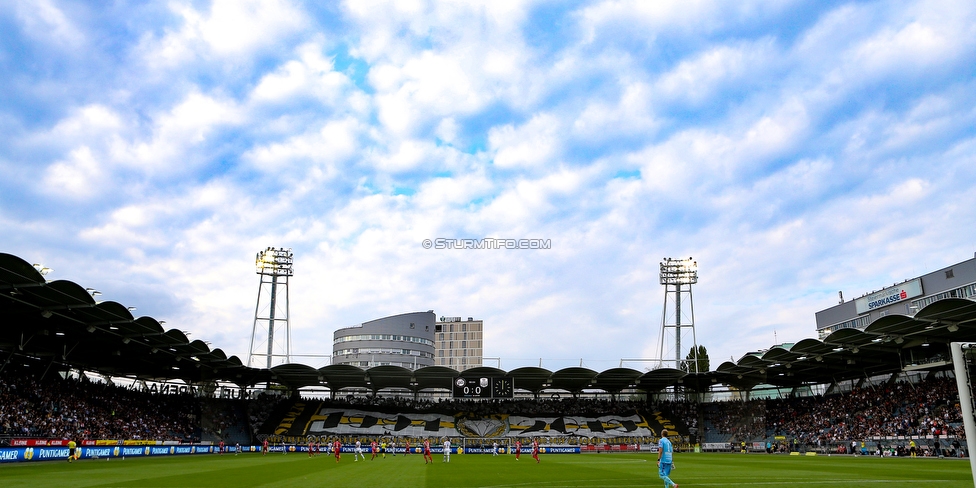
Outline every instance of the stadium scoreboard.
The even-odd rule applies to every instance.
[[[456,377],[453,382],[453,396],[456,398],[513,398],[514,394],[514,381],[510,378],[472,377]]]

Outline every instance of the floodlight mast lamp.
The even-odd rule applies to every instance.
[[[266,358],[266,367],[270,369],[273,365],[273,358],[278,357],[284,358],[284,363],[289,363],[291,354],[291,341],[289,317],[288,280],[293,273],[293,254],[291,249],[269,247],[256,254],[256,272],[260,278],[251,343],[248,361],[248,365],[252,367],[252,358],[256,356],[254,348],[259,326],[266,322],[268,326],[268,332]],[[284,350],[276,354],[274,349],[275,343],[275,331],[279,322],[283,322],[285,335]],[[261,316],[261,305],[264,294],[268,297],[269,304],[267,316]],[[283,288],[284,294],[284,317],[277,313],[279,306],[279,295]]]
[[[696,284],[698,280],[698,268],[697,263],[692,257],[685,259],[679,259],[665,258],[660,264],[660,284],[665,286],[665,298],[661,325],[659,351],[659,367],[665,361],[664,354],[665,339],[668,329],[674,329],[675,343],[675,368],[679,369],[682,362],[681,355],[681,328],[691,328],[693,347],[697,351],[697,343],[694,325],[694,312],[691,285]],[[684,298],[686,294],[690,313],[690,323],[682,323],[682,304]],[[669,298],[674,302],[674,323],[668,322],[668,306]],[[690,372],[697,372],[697,361],[694,361]]]

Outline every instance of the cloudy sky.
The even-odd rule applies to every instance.
[[[711,353],[712,365],[778,343],[816,337],[814,312],[836,304],[839,289],[849,298],[973,257],[976,243],[976,8],[972,1],[531,1],[354,1],[322,7],[319,2],[265,1],[76,2],[6,0],[0,14],[0,250],[54,268],[48,279],[69,279],[193,335],[246,361],[258,289],[253,256],[268,246],[290,247],[296,255],[290,298],[294,353],[330,355],[334,329],[413,310],[485,319],[485,356],[500,357],[502,369],[540,363],[552,369],[581,363],[598,371],[619,365],[622,358],[656,358],[665,292],[657,277],[662,257],[695,257],[701,281],[693,288],[697,339]],[[551,249],[424,249],[423,239],[548,239]]]

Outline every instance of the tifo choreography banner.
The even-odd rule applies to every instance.
[[[436,414],[385,414],[353,409],[340,409],[327,407],[320,410],[311,417],[304,434],[309,435],[397,436],[414,437],[453,437],[458,436],[483,438],[528,436],[546,438],[557,438],[571,436],[603,438],[631,436],[637,437],[654,435],[646,420],[637,413],[627,416],[584,417],[580,416],[546,417],[533,417],[498,415],[474,417],[463,414],[455,416]]]

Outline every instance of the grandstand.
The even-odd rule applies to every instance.
[[[174,329],[166,330],[152,317],[133,317],[126,306],[110,301],[97,303],[85,287],[67,280],[47,281],[34,266],[18,257],[0,253],[0,445],[25,445],[24,440],[59,444],[69,439],[136,445],[255,445],[266,439],[275,444],[299,445],[308,440],[400,439],[418,445],[422,438],[455,437],[463,448],[481,448],[495,438],[508,447],[515,438],[539,438],[550,448],[570,447],[572,452],[648,449],[664,427],[672,431],[679,450],[702,448],[850,453],[851,441],[872,450],[898,450],[914,438],[926,454],[967,455],[962,411],[949,358],[949,342],[976,342],[976,301],[950,297],[930,302],[911,315],[889,314],[862,329],[841,328],[822,338],[776,345],[720,365],[715,371],[690,373],[668,367],[644,372],[622,367],[598,372],[581,366],[556,370],[521,368],[509,371],[484,366],[463,372],[465,377],[510,378],[516,387],[513,399],[451,399],[451,382],[460,372],[434,365],[413,370],[391,365],[365,369],[339,364],[317,368],[289,363],[267,369],[247,367],[238,359]],[[161,385],[179,385],[165,394]]]

